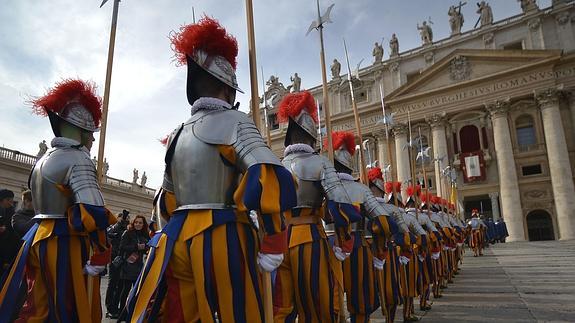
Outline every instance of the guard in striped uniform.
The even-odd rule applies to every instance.
[[[470,238],[469,242],[470,246],[473,251],[475,257],[479,256],[483,256],[483,248],[484,238],[483,234],[484,228],[483,230],[484,225],[482,220],[479,217],[479,213],[477,209],[473,209],[472,212],[470,221],[468,223],[468,227],[470,230]]]
[[[292,209],[291,216],[288,222],[289,248],[281,265],[278,269],[274,284],[274,322],[294,322],[297,316],[298,322],[335,322],[338,316],[343,285],[342,262],[351,254],[354,244],[354,239],[351,233],[351,224],[362,219],[359,210],[355,208],[332,164],[325,158],[315,152],[317,128],[317,110],[313,96],[306,91],[287,94],[280,102],[278,116],[280,122],[288,122],[283,164],[292,174],[297,183],[297,205]],[[322,216],[328,223],[334,223],[336,239],[334,245],[329,244],[322,223]],[[324,217],[329,213],[329,218]]]
[[[273,271],[281,264],[287,247],[287,227],[283,217],[295,206],[296,196],[293,178],[265,143],[251,119],[233,106],[238,88],[235,73],[237,50],[237,42],[216,20],[204,17],[197,24],[187,25],[171,35],[178,63],[188,65],[187,96],[192,116],[172,133],[167,142],[165,177],[157,201],[161,214],[168,223],[150,240],[151,249],[149,257],[130,295],[128,302],[129,320],[133,322],[151,321],[176,322],[262,322],[264,318],[264,304],[261,275],[258,270]],[[261,242],[249,211],[256,211],[261,235]]]
[[[100,275],[110,261],[111,247],[106,238],[106,228],[116,222],[116,218],[106,209],[97,179],[96,170],[90,156],[90,149],[94,140],[93,132],[98,130],[101,114],[101,99],[95,95],[95,84],[79,80],[66,80],[59,83],[43,97],[32,100],[34,112],[49,117],[55,137],[52,141],[52,148],[37,162],[32,170],[29,181],[37,222],[23,238],[23,244],[8,276],[3,277],[0,299],[0,322],[9,322],[16,317],[23,322],[100,322],[102,318],[100,298]],[[17,304],[21,287],[26,291],[25,305]]]
[[[430,194],[421,193],[420,198],[421,202],[418,220],[420,224],[427,232],[429,238],[427,251],[422,254],[420,258],[420,273],[421,277],[420,284],[420,310],[427,311],[431,309],[431,305],[429,304],[430,292],[430,285],[436,281],[435,262],[437,262],[440,255],[441,245],[441,235],[434,224],[429,217],[430,211],[429,202],[431,198]]]
[[[405,249],[411,248],[411,235],[407,226],[404,221],[399,209],[395,204],[402,206],[400,194],[401,190],[401,182],[383,182],[383,175],[380,168],[376,167],[368,171],[369,185],[371,190],[377,201],[388,210],[388,212],[397,224],[399,233],[391,237],[387,237],[374,234],[373,238],[374,244],[377,248],[378,257],[383,263],[383,269],[376,271],[378,281],[380,300],[383,314],[386,318],[386,322],[394,322],[397,306],[402,303],[402,298],[401,285],[399,281],[401,277],[400,271],[399,256],[400,253],[397,247]]]
[[[435,254],[436,259],[433,263],[434,266],[435,280],[433,288],[433,292],[434,298],[438,298],[442,297],[442,286],[444,286],[444,282],[446,274],[446,271],[444,266],[445,260],[445,255],[443,250],[445,246],[447,240],[447,236],[445,234],[444,229],[446,226],[439,212],[441,212],[441,198],[437,196],[431,196],[431,206],[430,219],[433,223],[441,236],[441,241],[439,241],[438,245],[433,249]]]
[[[405,213],[403,214],[404,220],[408,227],[411,233],[415,235],[416,239],[412,246],[411,250],[402,251],[400,258],[400,263],[404,266],[401,272],[402,276],[400,280],[402,287],[404,301],[403,316],[405,322],[418,321],[418,317],[414,315],[414,308],[413,299],[419,295],[418,285],[420,278],[420,258],[427,250],[427,233],[420,225],[418,219],[418,211],[416,208],[418,204],[416,198],[420,190],[420,186],[409,186],[406,190],[407,198],[405,202]]]
[[[394,236],[398,239],[398,228],[394,220],[388,215],[388,211],[378,202],[368,187],[356,181],[351,175],[353,171],[353,157],[355,153],[355,139],[352,132],[334,132],[332,136],[335,161],[335,167],[344,186],[354,205],[360,209],[363,217],[360,221],[352,224],[352,234],[354,238],[354,246],[351,255],[343,263],[344,285],[346,294],[347,308],[350,315],[351,322],[369,322],[370,315],[380,306],[375,275],[375,267],[379,270],[383,269],[385,259],[383,254],[387,251],[384,244],[377,246],[377,242],[391,240]],[[373,244],[374,255],[370,246],[372,242],[371,230],[374,234]]]

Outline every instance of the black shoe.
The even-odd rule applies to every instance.
[[[107,312],[106,314],[106,318],[115,319],[116,319],[120,316],[119,315],[118,313],[113,313]]]

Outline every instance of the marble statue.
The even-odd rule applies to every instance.
[[[103,171],[103,175],[106,176],[108,175],[109,167],[109,165],[106,158],[104,158]]]
[[[142,187],[146,187],[147,179],[146,172],[144,171],[141,178],[141,185]]]
[[[421,38],[423,45],[427,45],[432,43],[433,41],[433,32],[430,26],[431,25],[428,25],[426,21],[423,21],[422,25],[421,27],[418,23],[417,25],[417,29],[419,30]]]
[[[290,79],[292,82],[292,92],[300,92],[301,86],[301,79],[298,75],[298,73],[295,73]]]
[[[43,141],[39,143],[39,151],[37,155],[38,158],[42,157],[47,151],[48,149],[48,147],[45,140],[43,140]]]
[[[479,20],[481,23],[481,27],[489,25],[493,23],[493,15],[492,10],[489,4],[485,1],[481,1],[481,2],[477,4],[478,8],[477,12],[480,16]]]
[[[461,12],[461,8],[462,4],[458,5],[460,6],[450,6],[448,13],[449,17],[449,22],[451,30],[451,35],[456,35],[461,33],[461,30],[464,22],[464,18]]]
[[[373,49],[372,54],[374,58],[374,64],[376,64],[381,63],[383,58],[384,52],[383,46],[380,44],[379,44],[376,42]]]
[[[390,50],[390,56],[393,57],[398,56],[399,54],[399,44],[398,39],[395,33],[394,33],[391,38],[389,42]]]
[[[516,1],[520,2],[523,13],[526,13],[531,11],[538,10],[539,8],[536,2],[536,0],[518,0]]]
[[[337,59],[334,59],[332,64],[331,65],[330,70],[331,68],[332,78],[336,79],[339,78],[340,78],[341,65]]]
[[[138,172],[138,170],[134,168],[133,173],[133,184],[137,184],[137,181],[139,177]]]

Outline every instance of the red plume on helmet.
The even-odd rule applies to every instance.
[[[395,191],[396,193],[400,193],[401,191],[401,182],[386,182],[385,185],[385,192],[388,193],[388,194],[393,192],[395,186]]]
[[[439,204],[441,199],[441,198],[435,195],[433,196],[431,196],[431,202],[434,204]]]
[[[420,195],[420,199],[422,203],[428,202],[429,199],[430,201],[430,196],[428,192],[428,194],[422,193]]]
[[[238,47],[237,40],[231,35],[227,33],[225,29],[215,19],[205,16],[196,24],[191,24],[180,27],[179,32],[172,32],[169,37],[175,52],[176,61],[180,65],[184,65],[188,62],[186,56],[192,57],[195,50],[201,50],[212,56],[222,56],[228,61],[235,71],[237,65],[236,58],[238,54]]]
[[[421,186],[419,185],[415,185],[417,186],[408,186],[406,190],[406,195],[410,197],[415,195],[416,197],[421,191]]]
[[[474,208],[473,210],[472,208],[472,213],[478,213],[478,209]]]
[[[312,118],[316,124],[318,123],[317,108],[315,101],[312,95],[307,91],[302,91],[300,92],[290,93],[285,96],[282,100],[279,105],[279,110],[277,115],[278,121],[283,123],[288,121],[290,117],[293,118],[297,117],[304,108],[307,112]]]
[[[96,95],[96,86],[94,82],[90,81],[85,81],[77,79],[68,79],[57,83],[55,87],[50,90],[45,96],[37,98],[31,101],[33,112],[42,116],[47,116],[49,111],[58,114],[64,111],[69,103],[76,102],[82,105],[92,116],[95,126],[99,126],[102,114],[102,101],[100,97]]]
[[[353,156],[355,153],[355,136],[352,132],[337,131],[332,133],[332,145],[334,150],[340,149],[344,144],[347,151]],[[325,140],[323,145],[327,145],[327,140]]]
[[[368,172],[368,178],[370,182],[372,182],[378,179],[382,179],[383,175],[381,168],[377,167],[372,167]],[[386,185],[387,187],[387,182]]]

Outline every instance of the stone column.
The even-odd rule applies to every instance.
[[[491,200],[491,204],[493,217],[493,220],[496,221],[500,218],[499,203],[499,192],[492,192],[494,193],[489,193],[489,196]]]
[[[397,123],[393,128],[393,133],[395,140],[395,154],[396,158],[397,180],[402,183],[402,194],[402,198],[405,198],[405,187],[406,187],[403,183],[410,178],[410,165],[409,154],[408,149],[404,149],[404,147],[407,143],[407,136],[408,128],[406,124]]]
[[[571,91],[573,92],[568,93],[569,103],[569,107],[571,114],[571,120],[572,130],[574,138],[575,138],[575,92]]]
[[[509,101],[495,101],[497,102],[485,105],[491,116],[493,127],[494,141],[498,168],[499,178],[502,215],[506,222],[509,233],[509,241],[526,241],[523,221],[523,217],[516,169],[507,115],[509,107]]]
[[[433,114],[427,121],[430,125],[432,129],[433,155],[435,170],[435,183],[437,195],[446,198],[448,190],[442,182],[441,170],[445,168],[448,163],[448,149],[446,135],[446,119],[444,114]]]
[[[390,163],[390,155],[388,151],[388,145],[386,140],[385,131],[383,131],[377,134],[377,144],[378,156],[377,154],[378,165],[382,170],[383,171],[386,166]],[[388,139],[391,140],[391,138]]]
[[[559,101],[561,92],[556,88],[551,88],[534,93],[539,104],[541,111],[544,129],[546,146],[547,151],[555,205],[559,230],[559,236],[561,240],[571,239],[575,239],[575,219],[572,215],[575,209],[575,190],[569,156],[567,149],[566,140],[559,107]]]

